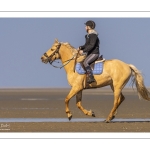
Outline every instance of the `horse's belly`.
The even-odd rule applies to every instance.
[[[94,77],[96,81],[97,82],[95,82],[91,84],[90,83],[90,87],[94,88],[95,86],[95,88],[98,87],[103,87],[111,84],[112,82],[112,80],[110,76],[104,73],[100,75],[94,75]]]

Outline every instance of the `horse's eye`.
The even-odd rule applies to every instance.
[[[51,49],[51,51],[54,51],[54,49]]]

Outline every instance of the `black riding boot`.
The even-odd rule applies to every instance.
[[[87,81],[89,84],[96,81],[94,78],[91,67],[89,66],[85,68],[88,76],[88,80]]]

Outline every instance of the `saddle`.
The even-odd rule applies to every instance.
[[[104,56],[102,54],[99,58],[98,56],[98,59],[94,61],[94,62],[90,64],[91,70],[92,68],[93,75],[100,75],[103,71],[103,62],[106,60],[102,57]],[[90,87],[89,84],[90,83],[87,83],[88,78],[89,78],[87,73],[86,72],[86,70],[83,64],[83,60],[82,62],[77,62],[76,67],[75,65],[75,69],[78,74],[83,74],[81,75],[85,74],[87,75],[86,76],[84,88],[87,89]]]
[[[101,56],[96,59],[98,60],[96,60],[92,63],[90,65],[91,69],[94,70],[94,67],[96,63],[105,61],[105,58],[104,60],[103,55],[101,55]],[[83,62],[80,62],[81,65],[84,70],[86,71],[85,68],[83,64]]]

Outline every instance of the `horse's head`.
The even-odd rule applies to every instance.
[[[51,63],[57,59],[61,58],[60,57],[59,53],[59,49],[61,45],[61,44],[56,38],[55,41],[51,48],[46,52],[43,54],[41,58],[42,62],[47,64],[49,61]]]

